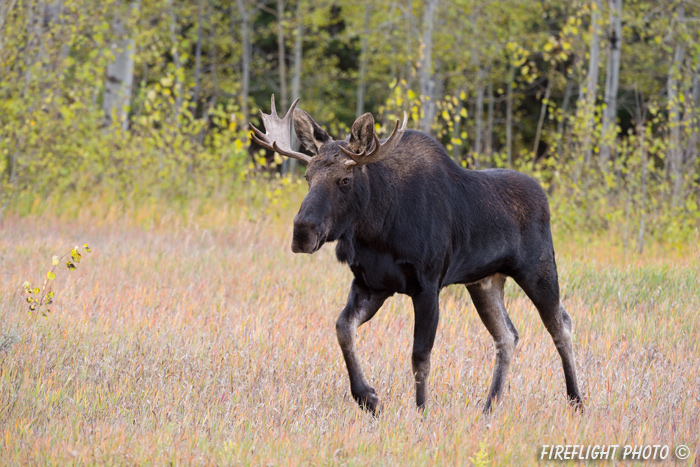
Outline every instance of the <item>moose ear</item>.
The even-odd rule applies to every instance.
[[[318,154],[321,146],[325,143],[331,140],[331,138],[326,131],[321,128],[310,116],[308,113],[300,109],[295,109],[293,116],[294,123],[294,127],[297,137],[307,150],[314,154]]]
[[[369,151],[373,145],[374,139],[374,120],[372,114],[368,113],[365,113],[354,122],[352,126],[348,142],[348,148],[353,152],[359,154],[366,150]]]

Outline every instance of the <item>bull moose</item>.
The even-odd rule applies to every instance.
[[[466,170],[454,162],[438,142],[426,134],[406,129],[406,114],[400,127],[398,120],[389,138],[381,142],[376,135],[373,116],[367,113],[356,119],[346,140],[335,140],[304,111],[296,108],[298,98],[282,119],[277,115],[273,94],[269,116],[260,111],[266,134],[250,124],[253,139],[261,146],[305,163],[309,190],[294,219],[292,252],[313,254],[327,242],[336,241],[336,259],[348,264],[354,276],[346,304],[336,323],[337,336],[348,370],[352,395],[361,407],[375,414],[380,410],[380,399],[365,377],[355,348],[356,329],[373,317],[388,297],[398,292],[411,296],[415,314],[412,362],[418,408],[426,406],[431,355],[439,319],[439,290],[450,284],[465,284],[481,320],[495,341],[496,353],[492,382],[484,409],[485,413],[499,400],[519,336],[504,306],[504,283],[511,276],[533,302],[561,357],[569,402],[582,408],[573,353],[571,318],[561,303],[547,197],[537,181],[513,170]],[[297,137],[313,157],[291,149],[292,120]]]

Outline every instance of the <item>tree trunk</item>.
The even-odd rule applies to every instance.
[[[460,117],[459,120],[455,119],[452,136],[453,140],[461,139],[461,131],[462,117]],[[457,161],[458,163],[461,155],[461,150],[463,146],[464,142],[462,140],[462,144],[455,144],[453,141],[452,156],[453,160]],[[461,111],[464,106],[463,100],[459,97],[456,109],[456,115],[460,115]],[[462,95],[461,91],[459,94]]]
[[[40,27],[40,16],[35,10],[35,5],[31,2],[27,2],[27,21],[26,36],[27,36],[24,54],[25,63],[24,88],[22,97],[25,99],[28,97],[29,87],[32,80],[32,68],[37,59],[38,55],[34,56],[31,52],[37,45],[39,41]]]
[[[417,33],[412,12],[413,1],[407,1],[405,6],[406,8],[406,58],[407,56],[403,73],[404,73],[404,79],[408,80],[412,73],[413,63],[411,58],[415,53],[413,42],[413,38],[418,35]]]
[[[211,108],[216,108],[220,90],[218,74],[217,53],[211,47],[207,55],[210,61],[212,82],[212,93],[210,105]],[[214,30],[214,28],[210,28],[207,40],[211,45],[220,32]],[[207,10],[207,20],[211,22],[212,14],[212,8],[210,4]]]
[[[2,55],[3,49],[3,45],[4,29],[6,20],[9,16],[10,10],[11,12],[18,0],[0,0],[0,55]]]
[[[533,147],[533,157],[532,164],[534,169],[537,160],[539,145],[540,144],[544,121],[547,111],[549,103],[549,99],[551,95],[551,91],[553,86],[553,79],[548,78],[548,80],[541,106],[540,114],[537,126],[535,139]]]
[[[690,123],[689,122],[691,134],[689,147],[688,162],[689,167],[694,167],[696,161],[698,157],[698,144],[700,144],[700,65],[693,75],[691,89],[692,108],[696,110],[691,114]]]
[[[494,104],[495,98],[493,90],[493,83],[491,79],[489,79],[487,90],[488,97],[487,112],[487,120],[485,144],[485,152],[487,163],[490,165],[493,153],[493,138],[494,116]]]
[[[567,119],[567,115],[574,86],[573,80],[569,77],[567,77],[567,81],[562,101],[560,118],[557,123],[557,134],[558,146],[557,148],[559,161],[563,161],[564,155],[564,127]]]
[[[292,82],[292,100],[296,99],[300,97],[303,50],[303,13],[301,0],[297,0],[296,9],[296,31],[294,45],[294,72]],[[283,165],[283,172],[293,174],[295,173],[298,165],[298,160],[293,158],[285,158],[285,162]],[[292,130],[292,141],[296,141],[296,134]]]
[[[513,86],[515,79],[515,67],[511,63],[507,85],[506,100],[506,143],[507,165],[510,169],[513,165],[513,155],[512,151],[513,147],[512,134],[513,118]]]
[[[647,154],[645,136],[646,138],[646,104],[640,100],[637,93],[636,104],[636,113],[635,117],[636,123],[636,130],[639,140],[639,145],[641,165],[641,195],[640,218],[637,250],[640,255],[643,251],[644,245],[645,217],[646,205],[647,179]]]
[[[602,7],[602,0],[595,0],[592,4],[591,25],[590,54],[588,72],[585,82],[585,92],[581,92],[581,98],[584,99],[583,105],[584,113],[583,144],[584,164],[588,165],[592,157],[592,133],[594,129],[595,121],[595,107],[597,95],[597,88],[599,69],[599,53],[600,43],[599,20],[599,13]]]
[[[681,38],[677,37],[673,60],[669,69],[667,84],[668,106],[669,116],[670,138],[667,156],[667,170],[673,185],[672,197],[671,204],[674,208],[678,206],[682,183],[683,175],[682,171],[683,165],[683,161],[681,117],[681,108],[678,95],[678,78],[685,54],[685,46]],[[677,9],[677,16],[679,21],[683,19],[685,15],[685,10],[683,4],[680,4]]]
[[[249,118],[249,109],[248,105],[249,95],[250,71],[251,53],[250,26],[250,17],[247,4],[247,0],[237,0],[238,9],[241,17],[241,29],[240,34],[242,47],[241,64],[241,89],[239,98],[242,113],[245,121]]]
[[[300,97],[303,51],[303,19],[302,0],[297,0],[296,11],[296,31],[294,45],[294,71],[292,83],[292,100]]]
[[[608,164],[615,149],[617,133],[616,128],[617,104],[617,97],[619,78],[622,38],[621,20],[622,12],[622,0],[609,0],[610,17],[609,36],[608,35],[609,48],[604,100],[605,106],[603,111],[601,136],[602,140],[601,150],[599,156],[599,162],[602,169],[606,170]]]
[[[175,121],[178,121],[183,101],[183,86],[181,78],[181,70],[182,68],[180,59],[178,39],[176,30],[177,26],[177,18],[175,13],[173,0],[168,0],[169,14],[170,17],[169,30],[171,44],[173,51],[173,62],[175,67],[174,80],[175,108]]]
[[[283,24],[284,14],[284,5],[283,0],[277,0],[277,32],[278,54],[279,83],[280,85],[280,101],[282,109],[286,109],[288,104],[286,68],[286,62],[285,41]]]
[[[424,9],[423,24],[422,45],[423,51],[419,75],[421,95],[423,102],[423,117],[421,123],[421,129],[425,132],[429,133],[436,113],[435,96],[435,83],[433,74],[432,53],[432,44],[435,12],[438,4],[438,0],[426,0]]]
[[[482,146],[483,136],[483,113],[485,89],[484,86],[485,76],[485,72],[484,68],[480,66],[477,72],[476,94],[475,105],[475,137],[473,150],[475,158],[481,159],[483,150]]]
[[[368,53],[368,41],[367,39],[370,34],[369,25],[370,27],[370,5],[368,0],[365,4],[364,27],[361,43],[361,47],[360,67],[359,71],[357,92],[356,109],[356,117],[358,117],[364,113],[364,104],[366,89],[366,77]]]
[[[114,117],[119,122],[122,129],[127,130],[129,126],[128,114],[130,106],[133,81],[134,55],[135,41],[127,31],[126,24],[133,11],[139,8],[139,1],[130,2],[125,12],[116,14],[112,25],[115,36],[119,38],[117,43],[112,45],[112,51],[115,60],[107,66],[105,89],[103,101],[103,107],[107,125],[112,125]]]
[[[199,101],[200,89],[201,60],[202,50],[202,31],[203,9],[203,0],[199,0],[198,11],[198,27],[196,48],[195,55],[195,81],[193,109],[193,115],[196,115],[196,113]]]

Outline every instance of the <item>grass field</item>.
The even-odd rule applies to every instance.
[[[413,317],[409,299],[397,296],[388,301],[375,319],[360,328],[358,344],[367,376],[384,402],[384,411],[377,420],[359,410],[351,396],[344,364],[333,326],[346,298],[351,276],[348,268],[335,262],[332,245],[311,256],[290,252],[292,207],[280,216],[256,221],[223,208],[192,216],[145,211],[94,210],[69,221],[52,216],[0,217],[0,338],[6,351],[0,353],[0,465],[98,464],[335,465],[546,465],[538,457],[542,444],[669,444],[669,462],[697,466],[700,446],[700,254],[696,246],[670,253],[658,247],[640,257],[602,239],[584,244],[561,238],[556,243],[563,301],[574,321],[574,342],[586,410],[581,414],[567,408],[560,359],[532,304],[510,280],[507,286],[507,308],[521,336],[502,402],[490,418],[480,414],[493,368],[494,348],[463,287],[449,287],[441,294],[441,319],[433,360],[429,407],[422,417],[415,408],[410,359]],[[41,282],[51,264],[51,256],[88,242],[94,251],[72,272],[61,270],[55,282],[56,303],[47,319],[26,314],[22,281]],[[672,453],[678,443],[690,446],[690,458],[681,462]]]

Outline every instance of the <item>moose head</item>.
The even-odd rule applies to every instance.
[[[407,118],[405,112],[402,126],[397,120],[393,131],[386,141],[380,142],[374,131],[374,119],[370,113],[365,113],[354,122],[346,140],[335,140],[304,111],[296,108],[299,99],[295,100],[283,119],[278,116],[273,95],[271,101],[271,114],[260,113],[266,130],[265,134],[250,123],[253,140],[261,146],[285,156],[297,159],[307,164],[305,176],[310,189],[294,219],[292,252],[314,254],[325,242],[338,240],[366,209],[370,202],[370,190],[364,166],[381,161],[395,149],[406,130]],[[313,156],[309,156],[291,149],[292,117],[297,138]]]

